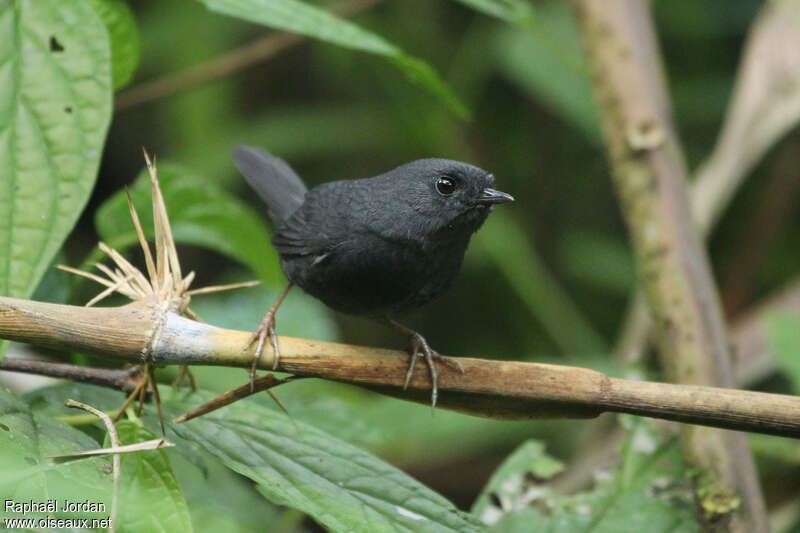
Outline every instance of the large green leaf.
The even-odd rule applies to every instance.
[[[171,164],[159,164],[158,169],[159,180],[176,242],[203,246],[224,254],[247,265],[263,280],[276,285],[282,279],[275,251],[272,246],[262,218],[252,209],[210,180],[199,176],[182,166]],[[99,208],[95,217],[95,225],[99,234],[110,246],[121,249],[138,243],[124,191],[119,191]],[[147,236],[153,238],[153,222],[150,178],[143,170],[130,191],[133,201]],[[193,266],[186,265],[187,270]]]
[[[30,297],[53,257],[78,218],[92,190],[111,113],[111,72],[108,34],[100,18],[86,3],[55,0],[6,1],[0,2],[0,294],[21,297]]]
[[[529,27],[534,21],[534,12],[529,0],[456,0],[459,2],[475,10],[500,19],[506,22],[524,27]]]
[[[629,426],[630,432],[621,452],[621,465],[615,472],[597,476],[594,490],[571,495],[556,495],[543,481],[557,472],[558,464],[547,459],[538,445],[524,446],[501,466],[477,501],[475,510],[486,523],[492,524],[491,532],[506,533],[545,531],[552,533],[608,533],[624,531],[645,531],[652,533],[699,532],[693,500],[690,481],[687,475],[678,444],[674,439],[662,441],[650,421],[623,416],[624,425]]]
[[[98,386],[67,381],[63,381],[53,385],[39,388],[22,395],[22,399],[34,413],[56,418],[64,416],[73,416],[81,413],[72,408],[68,408],[64,404],[67,398],[90,405],[100,410],[109,411],[119,408],[125,399],[124,393],[114,390]],[[102,423],[98,419],[98,424]]]
[[[151,532],[178,531],[189,533],[193,530],[186,501],[180,486],[171,466],[165,449],[159,449],[125,454],[121,455],[121,468],[119,530],[141,533]],[[153,432],[131,421],[123,420],[116,425],[121,445],[130,444],[158,438]]]
[[[103,20],[109,33],[112,59],[112,72],[113,88],[117,90],[127,85],[130,81],[139,63],[140,57],[140,43],[138,30],[132,10],[124,0],[88,0],[89,3]]]
[[[32,300],[54,303],[67,304],[69,300],[70,286],[70,274],[54,266],[67,263],[67,259],[63,249],[57,253],[31,297]]]
[[[353,386],[317,380],[302,380],[275,391],[294,419],[313,426],[339,439],[389,458],[395,463],[420,465],[456,461],[483,453],[490,453],[499,448],[510,448],[525,438],[547,436],[564,454],[571,451],[580,427],[578,421],[543,421],[536,424],[485,419],[442,410],[431,418],[430,407],[396,400]],[[107,411],[117,409],[125,398],[122,393],[90,385],[75,383],[62,383],[54,386],[39,388],[24,397],[34,411],[53,417],[74,416],[76,412],[63,406],[65,398],[72,398]],[[197,366],[192,369],[202,389],[220,393],[247,382],[247,374],[243,369]],[[277,410],[273,401],[265,394],[250,399],[266,409]],[[146,405],[146,420],[154,430],[159,430],[153,407]],[[181,477],[181,483],[189,501],[189,489]],[[278,317],[278,326],[291,324]],[[176,450],[171,447],[168,452],[174,460]],[[169,389],[161,384],[162,393],[166,394]],[[100,424],[93,424],[100,434]],[[452,442],[461,443],[453,449]]]
[[[199,450],[191,450],[171,448],[167,450],[173,470],[181,485],[189,510],[195,532],[217,533],[223,531],[227,533],[260,533],[266,531],[295,531],[288,528],[280,529],[278,524],[284,514],[289,513],[297,515],[295,520],[300,521],[304,520],[304,514],[291,510],[282,510],[266,501],[255,489],[250,480],[230,470],[212,456]]]
[[[297,0],[200,0],[213,11],[277,29],[295,33],[348,48],[378,55],[386,58],[398,67],[413,82],[430,91],[459,116],[466,119],[469,115],[468,110],[453,91],[427,63],[403,52],[400,48],[381,37],[327,11]]]
[[[454,532],[475,532],[483,529],[479,522],[457,509],[443,497],[372,455],[303,423],[294,424],[284,415],[262,406],[257,402],[245,400],[187,423],[171,426],[178,436],[199,446],[218,458],[229,467],[257,482],[260,491],[274,503],[291,506],[313,516],[319,522],[334,531],[379,533],[385,531]],[[176,416],[197,403],[173,399],[164,403],[168,416]],[[203,400],[211,398],[206,394],[197,394]]]
[[[214,533],[221,531],[236,533],[255,533],[270,529],[270,525],[280,519],[281,514],[277,507],[269,505],[254,488],[250,481],[227,468],[214,457],[192,445],[180,446],[159,450],[168,457],[174,476],[178,481],[187,505],[194,531]],[[71,398],[106,411],[117,409],[125,399],[123,393],[87,384],[68,382],[62,382],[55,385],[40,388],[27,394],[22,398],[34,413],[58,418],[65,416],[73,417],[81,413],[64,406],[65,398]],[[142,487],[149,478],[149,466],[155,466],[154,475],[171,477],[168,471],[159,467],[150,458],[142,457],[133,469],[123,460],[123,483],[130,484],[130,473],[144,468],[145,481],[135,481]],[[153,479],[156,498],[171,494],[172,482]],[[96,432],[99,438],[105,431],[100,420],[80,425],[83,430]],[[155,502],[160,515],[169,518],[170,510]],[[158,423],[155,416],[146,416],[145,420],[157,431]],[[128,434],[120,429],[121,440],[128,442]],[[151,431],[148,436],[140,435],[138,439],[154,438]],[[183,506],[178,497],[178,505],[181,515]],[[127,519],[120,526],[128,529]],[[182,527],[165,531],[183,531]],[[126,504],[126,496],[123,492],[122,499]],[[191,444],[181,440],[180,444]],[[245,374],[240,370],[240,378]],[[195,371],[203,367],[195,367]]]
[[[21,401],[0,387],[0,500],[8,499],[19,502],[58,500],[59,510],[51,514],[57,518],[106,518],[110,515],[111,489],[110,460],[106,458],[94,458],[56,465],[51,463],[49,457],[99,448],[97,442],[78,430],[57,422],[45,415],[33,412]],[[69,512],[62,507],[65,499],[73,502],[86,500],[105,503],[106,511],[101,513],[87,512]],[[48,513],[7,513],[0,507],[0,517],[23,518],[45,517]]]

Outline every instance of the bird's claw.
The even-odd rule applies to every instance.
[[[411,381],[418,356],[424,358],[429,370],[432,384],[431,401],[432,409],[435,408],[438,397],[438,373],[435,363],[436,360],[451,367],[455,370],[463,374],[465,370],[459,360],[441,355],[431,348],[423,336],[418,333],[414,332],[409,335],[409,345],[410,360],[403,388],[406,390]]]
[[[250,370],[250,384],[251,392],[254,392],[254,385],[258,363],[260,359],[266,339],[269,338],[271,342],[274,354],[272,370],[277,370],[279,364],[280,356],[275,328],[275,314],[272,310],[264,316],[258,328],[253,333],[246,343],[242,350],[243,351],[247,350],[253,343],[257,343],[254,353],[252,364]]]
[[[435,352],[434,353],[434,358],[438,359],[442,363],[448,366],[459,373],[464,374],[465,371],[461,362],[454,358],[441,355]]]

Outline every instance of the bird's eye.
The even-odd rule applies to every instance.
[[[454,192],[456,188],[456,184],[455,180],[449,177],[444,176],[438,178],[436,182],[436,188],[439,193],[445,196],[449,196]]]

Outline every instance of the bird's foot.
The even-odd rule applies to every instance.
[[[269,338],[271,342],[274,356],[272,370],[277,370],[280,362],[280,355],[277,337],[275,331],[275,314],[293,285],[290,281],[285,287],[275,302],[269,310],[264,316],[258,328],[254,331],[241,351],[243,352],[256,342],[256,346],[250,371],[250,390],[252,394],[255,390],[255,380],[257,367],[266,339]]]
[[[431,401],[431,408],[435,408],[438,397],[438,374],[435,362],[437,361],[448,366],[461,373],[465,373],[463,367],[459,361],[453,358],[441,355],[431,348],[424,337],[419,333],[412,330],[408,331],[410,360],[404,384],[404,390],[406,390],[412,377],[416,363],[418,357],[424,358],[429,370],[432,384]]]
[[[256,346],[250,371],[250,388],[252,393],[255,388],[255,384],[256,372],[266,339],[269,338],[272,345],[274,356],[272,370],[277,370],[280,359],[280,355],[277,338],[275,331],[275,308],[271,308],[265,315],[258,327],[249,338],[242,350],[246,350],[255,343]]]

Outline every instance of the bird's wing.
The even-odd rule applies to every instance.
[[[325,237],[312,229],[308,217],[308,212],[301,207],[294,212],[276,231],[272,240],[274,246],[281,256],[288,255],[293,256],[316,255],[324,253],[325,245]]]
[[[280,255],[307,256],[320,256],[329,252],[341,239],[340,233],[346,230],[346,224],[336,224],[340,216],[335,194],[331,194],[331,183],[314,188],[307,193],[303,205],[298,208],[276,230],[273,236],[273,245]]]

